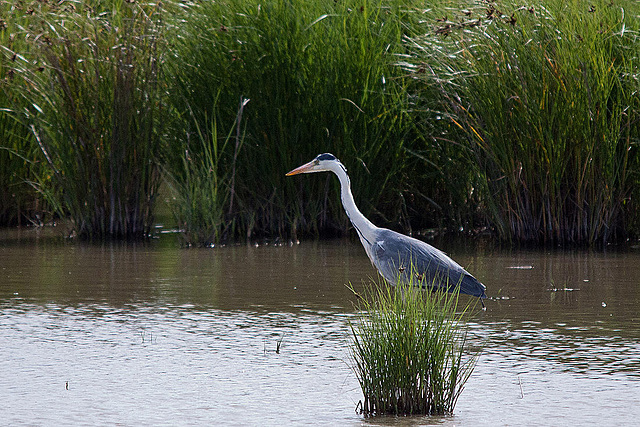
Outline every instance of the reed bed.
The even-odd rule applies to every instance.
[[[425,291],[407,282],[394,286],[383,283],[371,285],[360,298],[357,306],[359,313],[357,320],[351,326],[353,339],[352,350],[353,367],[365,398],[357,405],[364,415],[451,415],[466,382],[474,369],[478,353],[470,351],[466,338],[463,321],[468,307],[459,312],[459,294],[439,291]]]
[[[402,214],[402,186],[405,154],[403,142],[411,123],[406,114],[407,97],[396,61],[396,54],[403,50],[402,37],[409,29],[407,23],[418,18],[402,2],[374,0],[337,2],[326,0],[307,2],[246,0],[239,2],[211,2],[192,4],[187,9],[188,18],[176,30],[176,44],[169,64],[173,105],[186,120],[182,132],[203,132],[205,139],[212,141],[226,135],[210,136],[210,120],[215,114],[222,123],[230,124],[236,121],[240,99],[250,99],[243,113],[244,142],[238,151],[235,143],[227,144],[219,157],[218,170],[230,180],[235,174],[234,186],[226,181],[224,210],[225,221],[234,223],[229,229],[232,237],[333,233],[345,231],[348,226],[333,180],[316,180],[304,185],[283,179],[283,171],[320,152],[333,152],[351,167],[350,173],[364,212],[395,222]]]
[[[39,202],[36,192],[28,183],[37,169],[34,163],[37,157],[28,127],[21,123],[10,110],[0,111],[0,135],[2,135],[2,145],[0,149],[0,196],[0,224],[7,225],[27,225],[32,223],[41,224],[42,213],[38,207]],[[5,89],[0,96],[2,105],[7,105],[13,102],[7,98],[11,95]],[[8,69],[0,70],[0,79],[6,82]]]
[[[243,145],[242,114],[249,99],[241,99],[236,120],[224,136],[218,128],[219,119],[215,112],[206,129],[202,129],[197,121],[191,115],[194,132],[185,132],[184,139],[175,142],[175,146],[182,147],[181,151],[177,153],[172,149],[168,150],[169,154],[177,154],[177,158],[167,163],[173,166],[165,175],[173,196],[171,205],[174,216],[181,230],[182,246],[211,246],[223,239],[228,241],[229,234],[233,234],[233,203],[235,183],[235,160],[230,170],[223,170],[223,156],[229,146],[234,147],[234,158]],[[175,166],[177,160],[180,166]]]
[[[518,242],[603,243],[627,236],[629,223],[639,213],[631,195],[637,195],[638,165],[637,145],[640,138],[640,99],[638,95],[640,70],[639,3],[624,1],[571,2],[547,1],[525,7],[516,1],[484,2],[481,7],[464,10],[449,10],[450,16],[435,23],[431,35],[413,40],[416,61],[408,67],[428,86],[427,97],[439,90],[443,102],[439,107],[470,154],[466,165],[478,179],[466,182],[468,187],[481,190],[478,205],[487,221],[501,238]]]
[[[126,238],[147,236],[152,228],[153,206],[159,182],[157,161],[162,126],[158,84],[160,59],[158,55],[159,25],[162,10],[159,5],[142,5],[135,3],[68,3],[52,4],[36,2],[24,13],[31,18],[26,24],[16,28],[16,36],[28,40],[31,60],[16,65],[16,71],[24,82],[22,96],[27,98],[29,106],[21,112],[23,123],[28,124],[40,155],[40,162],[48,172],[46,179],[32,182],[34,186],[58,215],[71,218],[74,232],[81,236]]]
[[[145,237],[150,231],[161,178],[171,185],[173,211],[188,244],[207,245],[220,240],[343,234],[349,229],[335,180],[328,177],[299,181],[284,180],[283,173],[321,152],[333,152],[348,168],[358,205],[375,223],[406,232],[428,228],[490,230],[507,241],[594,244],[634,237],[640,229],[640,159],[637,152],[640,139],[640,42],[640,3],[629,0],[600,0],[586,4],[578,1],[540,0],[525,7],[514,1],[445,1],[430,5],[416,1],[384,0],[295,2],[291,0],[141,3],[124,1],[36,2],[0,2],[0,83],[0,224],[15,224],[26,218],[40,224],[43,210],[73,221],[73,233],[98,238]]]
[[[20,118],[20,112],[29,104],[21,94],[25,89],[25,83],[16,72],[29,61],[28,43],[22,38],[16,36],[16,30],[25,24],[26,7],[22,11],[19,5],[2,1],[0,5],[1,18],[0,25],[0,225],[25,225],[33,223],[39,224],[42,219],[42,204],[33,188],[29,183],[38,174],[37,153],[29,127]]]

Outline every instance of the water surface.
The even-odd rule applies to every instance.
[[[485,347],[452,417],[364,418],[354,411],[361,394],[349,361],[349,320],[353,319],[353,297],[344,284],[351,282],[357,287],[376,274],[359,243],[345,240],[288,245],[234,246],[205,249],[179,249],[170,235],[146,245],[93,245],[38,238],[30,231],[0,234],[0,415],[5,425],[119,424],[124,425],[381,425],[563,425],[572,424],[631,425],[640,417],[640,251],[504,251],[478,241],[459,246],[443,242],[439,245],[487,285],[487,311],[475,311],[468,328],[474,345]]]

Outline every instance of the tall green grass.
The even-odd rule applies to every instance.
[[[221,240],[226,240],[229,234],[233,234],[233,200],[236,180],[234,162],[229,170],[222,170],[222,157],[228,146],[234,146],[234,159],[243,145],[242,114],[249,100],[241,99],[236,120],[225,135],[218,128],[219,119],[214,111],[206,129],[201,129],[197,119],[192,121],[194,132],[186,132],[183,139],[173,143],[182,148],[177,159],[181,166],[176,166],[176,159],[167,162],[172,165],[172,170],[165,175],[172,192],[172,208],[174,216],[181,230],[182,242],[184,246],[210,246]]]
[[[568,243],[606,242],[626,235],[628,224],[639,212],[631,197],[638,185],[638,143],[640,139],[640,99],[638,95],[640,70],[639,4],[627,1],[565,2],[549,0],[526,7],[511,1],[489,2],[470,11],[453,11],[450,19],[435,23],[432,34],[415,41],[415,60],[413,69],[429,88],[426,92],[430,97],[435,87],[441,94],[441,107],[452,135],[458,135],[468,154],[466,165],[477,178],[467,182],[466,186],[480,192],[477,202],[482,213],[501,238],[517,241]]]
[[[34,176],[37,167],[34,163],[37,156],[35,152],[32,139],[30,135],[29,128],[19,121],[11,109],[6,108],[0,112],[0,137],[2,141],[0,149],[0,225],[26,225],[32,223],[39,224],[41,216],[36,193],[29,184],[29,180]],[[1,86],[2,92],[0,101],[1,105],[8,105],[14,103],[8,98],[12,95],[8,88],[7,80],[12,77],[7,77],[7,68],[0,70],[0,79],[4,80]]]
[[[0,11],[2,18],[0,22],[0,225],[22,225],[41,222],[44,207],[33,188],[29,184],[39,172],[34,141],[29,128],[20,118],[20,112],[29,104],[21,95],[28,87],[19,74],[19,70],[30,62],[29,43],[16,35],[30,20],[27,6],[13,2],[0,2]]]
[[[621,239],[640,229],[640,161],[637,151],[640,138],[639,57],[640,3],[629,0],[598,1],[587,4],[577,1],[541,0],[525,7],[511,0],[492,2],[447,1],[429,5],[416,1],[364,0],[176,2],[145,4],[124,1],[36,2],[1,2],[0,133],[0,223],[16,223],[44,208],[71,219],[76,233],[96,237],[142,237],[150,232],[161,169],[176,192],[174,211],[189,244],[206,244],[223,239],[344,233],[350,224],[343,212],[336,181],[328,176],[302,181],[285,180],[282,174],[321,152],[334,152],[348,168],[358,205],[375,223],[406,231],[438,226],[451,229],[489,227],[504,240],[563,243],[593,243]],[[250,99],[239,116],[239,104]]]
[[[451,414],[464,387],[475,366],[477,354],[469,351],[463,321],[467,308],[459,311],[458,293],[424,291],[410,283],[392,286],[385,283],[371,286],[360,299],[358,305],[359,313],[358,318],[351,326],[353,337],[352,355],[355,371],[365,399],[358,406],[365,415],[393,414],[398,415],[421,415]]]
[[[319,179],[303,185],[283,179],[283,173],[320,152],[332,152],[348,165],[357,196],[364,211],[388,223],[398,222],[402,212],[405,159],[404,140],[412,125],[406,113],[407,97],[399,68],[395,66],[396,54],[403,51],[402,36],[412,30],[408,23],[420,17],[399,1],[368,0],[361,2],[324,0],[309,2],[244,0],[240,2],[209,2],[190,5],[184,19],[176,29],[176,41],[171,68],[172,103],[185,118],[192,112],[201,131],[208,133],[215,103],[221,123],[234,123],[240,98],[251,99],[244,112],[245,140],[239,153],[231,143],[220,154],[219,170],[226,176],[235,168],[234,200],[228,197],[225,211],[230,212],[236,236],[332,232],[344,230],[348,225],[333,181]],[[194,128],[187,120],[184,128]],[[216,137],[204,136],[210,142]]]
[[[17,35],[29,40],[35,60],[24,64],[18,71],[26,83],[24,95],[30,106],[22,112],[31,129],[43,162],[52,178],[34,184],[56,212],[72,220],[75,234],[91,237],[140,237],[149,234],[152,225],[153,209],[159,181],[157,162],[162,128],[159,76],[162,58],[158,50],[162,6],[120,2],[52,5],[32,12],[33,22]]]

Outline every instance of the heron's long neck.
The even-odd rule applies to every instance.
[[[351,191],[350,180],[346,172],[346,170],[341,164],[331,170],[338,176],[341,186],[341,198],[343,206],[352,224],[356,229],[360,238],[366,240],[370,244],[374,243],[374,232],[376,228],[359,210],[356,205]]]

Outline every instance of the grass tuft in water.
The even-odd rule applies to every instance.
[[[358,405],[364,415],[438,415],[451,414],[467,380],[475,367],[477,354],[469,353],[464,328],[462,322],[469,306],[458,312],[459,294],[439,291],[424,291],[411,283],[392,286],[385,283],[370,285],[359,299],[357,320],[351,324],[353,339],[352,351],[353,367],[365,398]]]

